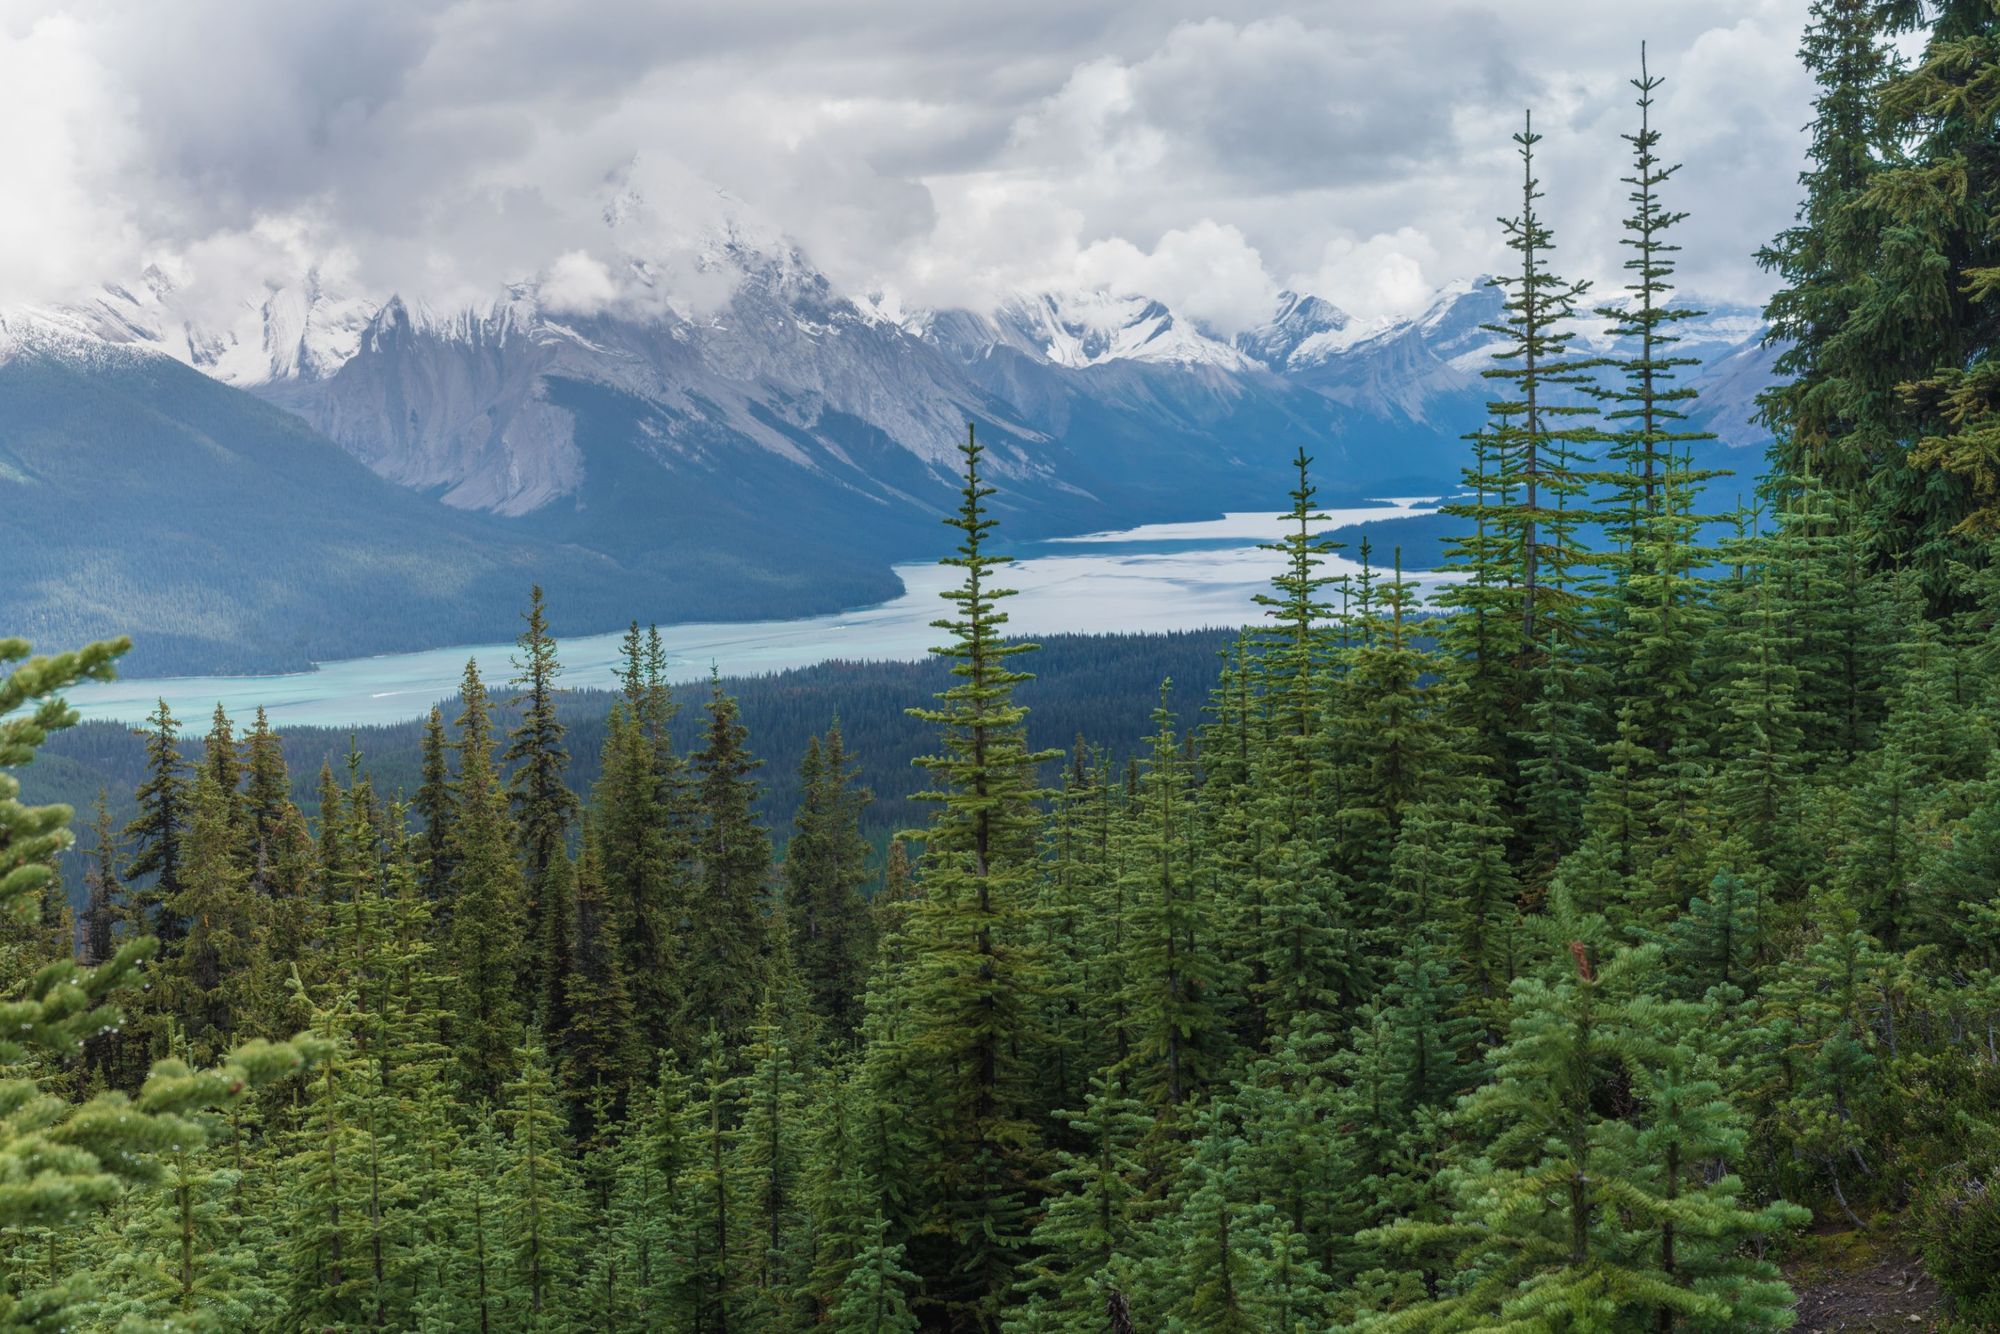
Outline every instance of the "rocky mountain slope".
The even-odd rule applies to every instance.
[[[969,419],[978,422],[1008,533],[1017,539],[1281,504],[1293,450],[1306,448],[1327,498],[1438,493],[1457,484],[1466,433],[1481,420],[1500,296],[1482,281],[1455,283],[1414,319],[1359,321],[1313,294],[1283,293],[1261,325],[1226,337],[1141,294],[1086,291],[1025,293],[988,311],[907,309],[840,291],[796,250],[771,237],[722,227],[693,249],[707,300],[621,298],[584,309],[528,283],[477,306],[446,309],[349,290],[312,272],[213,317],[158,274],[66,306],[0,314],[0,365],[60,364],[73,384],[98,382],[146,427],[34,398],[43,449],[65,438],[111,477],[146,476],[148,429],[184,430],[185,371],[199,371],[250,434],[272,431],[266,403],[290,413],[288,434],[334,444],[389,488],[340,483],[330,494],[356,513],[343,552],[375,543],[366,567],[380,569],[411,541],[398,516],[420,511],[436,529],[516,552],[571,552],[566,605],[611,626],[622,614],[758,617],[851,604],[893,589],[888,562],[933,554],[957,484],[954,448]],[[1698,424],[1719,432],[1713,460],[1753,468],[1763,436],[1746,418],[1771,362],[1754,313],[1730,310],[1683,324],[1683,351],[1700,358]],[[283,507],[290,456],[262,455],[224,481],[244,509]],[[218,549],[188,572],[218,588],[240,586],[255,552]],[[0,420],[20,416],[17,395],[40,394],[47,372],[0,378]],[[438,635],[512,630],[484,598]],[[405,646],[399,633],[335,644],[285,628],[278,639],[353,652]],[[86,491],[41,502],[95,520],[102,506]],[[137,558],[138,530],[118,530],[109,545]],[[635,258],[630,273],[644,295],[654,271]]]

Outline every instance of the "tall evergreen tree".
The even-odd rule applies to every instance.
[[[461,688],[463,712],[457,722],[459,767],[458,809],[450,830],[449,951],[457,969],[453,1024],[461,1085],[470,1096],[496,1099],[512,1070],[525,1019],[521,988],[531,944],[526,932],[524,885],[508,832],[505,801],[494,762],[494,744],[487,695],[475,661],[468,661]]]
[[[127,882],[153,875],[153,883],[137,892],[147,926],[169,953],[185,933],[185,924],[169,906],[182,890],[183,842],[188,826],[188,766],[178,751],[178,723],[163,698],[149,717],[149,729],[141,734],[146,737],[146,779],[137,791],[138,813],[121,835],[133,851],[123,870]]]
[[[928,1152],[910,1185],[912,1215],[919,1220],[906,1259],[923,1280],[923,1303],[939,1316],[967,1328],[994,1328],[1025,1242],[1041,1158],[1029,1096],[1040,1035],[1032,1027],[1044,983],[1034,954],[1028,914],[1041,798],[1033,767],[1049,756],[1029,750],[1015,689],[1030,677],[1010,664],[1034,645],[1004,640],[1006,590],[992,583],[1008,558],[991,553],[986,502],[994,490],[980,475],[984,450],[970,426],[960,452],[966,472],[959,509],[946,522],[960,534],[959,546],[941,563],[963,573],[963,584],[942,594],[952,612],[933,624],[952,638],[935,652],[951,661],[954,681],[933,707],[912,712],[940,729],[941,753],[918,760],[939,784],[922,795],[940,808],[925,836],[922,894],[907,925],[903,1009],[908,1027],[896,1051],[877,1051],[872,1058],[913,1067],[928,1096],[916,1110]]]
[[[582,806],[563,778],[569,761],[556,708],[556,679],[561,671],[555,640],[549,632],[541,587],[534,584],[513,664],[516,674],[512,682],[520,690],[511,703],[520,709],[520,721],[510,732],[503,763],[513,766],[507,789],[515,839],[523,860],[527,884],[526,922],[529,933],[539,939],[546,876],[552,863],[563,854],[569,827]],[[530,972],[539,977],[539,959]]]
[[[413,809],[423,822],[424,875],[423,881],[427,894],[435,901],[446,900],[451,882],[450,837],[452,818],[456,808],[456,793],[449,760],[449,747],[440,707],[433,705],[428,715],[421,744],[421,780],[412,802]]]
[[[873,795],[854,781],[837,717],[823,739],[811,738],[800,768],[802,799],[784,861],[786,919],[791,931],[791,948],[816,1013],[825,1021],[828,1041],[845,1045],[859,1029],[861,993],[872,943],[868,909],[859,891],[866,882],[869,846],[860,829],[860,819]]]
[[[769,837],[754,810],[758,787],[752,775],[762,762],[749,753],[736,701],[722,691],[718,680],[712,682],[704,747],[692,757],[699,823],[696,835],[696,868],[680,923],[677,960],[684,1032],[706,1018],[717,1024],[727,1042],[746,1034],[755,1014],[762,956],[767,943],[765,913],[770,857]]]

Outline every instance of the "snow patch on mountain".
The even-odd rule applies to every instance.
[[[1004,341],[1030,351],[1052,365],[1075,370],[1120,361],[1242,370],[1250,363],[1238,349],[1208,335],[1155,299],[1100,290],[1074,290],[1017,297],[1003,304],[992,318]]]

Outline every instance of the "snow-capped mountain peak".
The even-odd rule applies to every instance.
[[[1057,367],[1079,369],[1119,361],[1241,370],[1248,365],[1245,358],[1235,347],[1212,337],[1153,297],[1100,290],[1077,289],[1020,296],[1002,303],[991,318],[996,338]]]

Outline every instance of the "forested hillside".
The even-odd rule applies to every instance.
[[[861,815],[861,828],[878,852],[891,833],[922,823],[924,810],[909,799],[924,783],[909,759],[928,745],[930,728],[906,712],[910,701],[924,699],[950,683],[948,664],[937,658],[927,662],[830,662],[767,675],[719,679],[718,687],[737,702],[752,752],[762,761],[753,808],[782,843],[801,792],[798,764],[809,743],[837,718],[859,780],[874,797]],[[1032,736],[1040,746],[1066,746],[1081,734],[1116,754],[1132,754],[1149,730],[1144,712],[1126,709],[1127,700],[1152,693],[1164,676],[1193,697],[1205,697],[1218,678],[1235,632],[1218,630],[1150,635],[1058,635],[1039,640],[1035,680],[1024,693]],[[422,785],[423,719],[350,729],[295,727],[282,732],[291,797],[308,819],[317,818],[322,768],[344,772],[350,751],[359,755],[375,790],[386,799],[408,798]],[[146,732],[118,723],[93,720],[55,734],[36,758],[34,786],[39,797],[85,810],[103,790],[114,822],[122,828],[137,810],[134,795],[146,776]],[[561,690],[554,699],[571,757],[565,780],[579,793],[595,787],[610,710],[618,696],[611,692]],[[699,747],[706,687],[682,691],[685,703],[668,724],[671,744],[683,755]],[[174,721],[180,749],[192,765],[201,763],[215,731],[213,714]],[[83,851],[74,849],[64,864],[73,902],[81,904]],[[438,707],[443,722],[463,711],[456,697]],[[508,691],[499,716],[511,727],[517,708]],[[227,744],[238,744],[239,721],[231,719]]]
[[[2000,494],[1993,410],[2000,20],[1991,6],[1821,0],[1803,52],[1821,87],[1800,221],[1765,249],[1788,383],[1764,401],[1776,440],[1765,476],[1718,483],[1702,469],[1674,343],[1675,192],[1646,75],[1632,116],[1627,296],[1600,309],[1540,216],[1535,131],[1525,124],[1489,416],[1469,442],[1448,586],[1421,608],[1393,550],[1336,582],[1303,451],[1265,619],[1231,640],[1213,690],[1150,682],[1071,748],[1043,750],[1030,707],[1036,646],[1008,637],[1005,546],[970,428],[938,633],[947,678],[912,698],[927,811],[873,869],[851,740],[817,720],[790,810],[766,820],[743,706],[725,690],[669,692],[658,647],[636,628],[586,785],[539,595],[507,686],[468,671],[456,716],[423,729],[415,780],[332,766],[302,811],[281,740],[258,725],[183,751],[164,715],[149,740],[130,822],[95,821],[80,916],[53,872],[71,812],[19,803],[70,683],[111,672],[122,644],[37,660],[10,639],[0,709],[0,891],[13,906],[0,1022],[0,1324],[20,1329],[1109,1331],[1761,1331],[1792,1327],[1795,1296],[1779,1265],[1828,1235],[1917,1253],[1964,1331],[1998,1325],[2000,1022]],[[1615,320],[1630,356],[1585,356],[1577,328]],[[1097,743],[1143,715],[1146,738],[1126,754]]]

